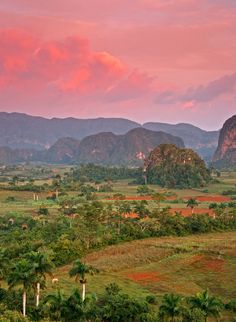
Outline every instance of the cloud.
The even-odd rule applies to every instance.
[[[153,90],[151,85],[153,81],[153,78],[149,76],[145,73],[142,73],[137,70],[135,70],[132,72],[115,85],[109,88],[108,87],[106,100],[112,102],[123,100],[127,100],[136,98],[140,96],[145,95],[152,92],[152,90]]]
[[[183,108],[187,109],[195,107],[197,103],[204,103],[211,102],[223,96],[232,96],[236,94],[236,72],[229,75],[226,75],[210,82],[207,84],[189,88],[185,91],[164,91],[157,94],[155,100],[156,104],[166,104],[183,103]]]
[[[185,110],[193,109],[195,106],[195,101],[191,100],[192,101],[187,101],[183,104],[182,108]]]
[[[234,74],[224,76],[211,82],[204,86],[204,85],[198,86],[200,87],[192,88],[188,89],[186,93],[182,96],[182,99],[189,100],[194,100],[200,102],[208,102],[213,100],[222,95],[235,93],[236,87],[236,73],[232,73]]]
[[[32,36],[32,35],[20,30],[13,29],[9,30],[0,30],[0,91],[4,91],[4,89],[17,89],[18,92],[23,91],[25,96],[30,95],[32,90],[39,95],[43,91],[56,91],[65,95],[93,96],[97,98],[106,99],[106,95],[110,101],[112,96],[119,100],[140,96],[143,92],[142,89],[147,90],[151,85],[151,79],[145,74],[130,68],[119,59],[107,52],[103,52],[91,51],[88,40],[78,36],[68,37],[59,41],[45,41]]]

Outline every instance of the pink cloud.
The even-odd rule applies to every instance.
[[[26,85],[43,90],[50,86],[56,90],[66,92],[73,91],[80,95],[87,94],[93,95],[93,93],[105,96],[109,88],[118,86],[118,84],[122,84],[123,90],[129,91],[129,87],[139,95],[140,88],[144,86],[149,87],[150,83],[150,79],[141,73],[133,71],[120,60],[107,52],[100,52],[92,51],[87,40],[77,36],[69,37],[59,41],[45,41],[35,38],[27,33],[17,30],[2,30],[0,33],[0,42],[1,80],[1,86],[15,87],[19,90]]]
[[[235,73],[223,76],[217,79],[213,80],[208,83],[199,85],[195,87],[191,87],[183,91],[177,90],[168,90],[162,91],[157,95],[156,99],[156,103],[163,104],[177,103],[179,102],[183,103],[183,108],[189,109],[190,108],[194,108],[196,105],[196,103],[202,102],[206,103],[214,101],[219,98],[224,97],[222,98],[233,97],[236,92],[236,71]]]
[[[236,92],[236,73],[235,73],[228,75],[224,75],[224,76],[212,81],[205,85],[201,85],[197,87],[193,88],[189,88],[186,92],[182,97],[183,99],[187,99],[190,101],[209,102],[218,98],[219,97],[223,96],[232,95]]]
[[[1,110],[18,111],[51,116],[75,116],[84,117],[107,116],[126,116],[142,122],[146,120],[208,122],[221,122],[218,117],[224,118],[224,113],[231,115],[235,110],[235,90],[233,74],[236,70],[236,9],[235,0],[136,0],[132,1],[122,0],[51,0],[47,1],[15,0],[0,0],[0,106]]]
[[[192,100],[190,101],[188,101],[184,102],[183,106],[181,107],[185,110],[192,109],[195,107],[196,102]]]

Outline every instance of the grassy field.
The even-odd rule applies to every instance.
[[[168,292],[175,292],[184,295],[190,295],[208,288],[215,295],[220,296],[223,300],[228,300],[236,297],[236,232],[226,232],[184,237],[170,237],[145,239],[108,247],[102,250],[91,253],[84,260],[88,263],[96,267],[101,271],[99,275],[88,277],[88,291],[99,294],[103,292],[105,285],[112,282],[116,282],[123,290],[129,294],[140,297],[150,294],[154,294],[158,296]],[[71,266],[67,265],[55,271],[55,275],[59,280],[57,287],[62,287],[65,291],[69,292],[76,284],[73,279],[69,278],[68,273]],[[49,281],[48,292],[53,288]]]
[[[171,207],[173,212],[183,210],[183,215],[191,215],[191,209],[186,210],[186,202],[188,198],[196,198],[200,196],[207,198],[221,195],[224,190],[235,189],[236,179],[236,172],[222,173],[218,183],[210,184],[208,186],[201,189],[164,189],[156,185],[149,186],[155,192],[172,194],[172,195],[175,200],[166,200],[161,203],[161,207]],[[35,213],[41,206],[49,208],[50,213],[55,214],[58,208],[57,204],[48,201],[47,198],[49,194],[47,193],[40,193],[38,202],[33,202],[33,192],[1,190],[0,188],[0,216],[3,215],[17,212],[23,216],[25,214],[27,215]],[[107,199],[111,198],[116,193],[121,193],[131,199],[138,199],[137,190],[138,185],[130,185],[128,180],[120,180],[122,181],[113,182],[113,192],[107,193],[97,192],[96,195],[99,201],[100,200],[108,203],[112,201]],[[208,211],[209,204],[214,202],[210,200],[200,201],[195,211],[200,213]],[[53,173],[63,175],[63,171],[69,171],[68,167],[53,167]],[[40,178],[35,180],[35,185],[49,183],[48,177],[44,179]],[[78,196],[79,191],[67,191],[69,197],[74,197]],[[151,209],[157,205],[153,200],[148,200],[148,207]],[[22,173],[18,172],[14,172],[14,174],[21,175],[27,175],[27,169],[24,169]],[[15,202],[6,202],[7,197],[15,197]],[[0,184],[6,187],[8,183],[2,183]]]
[[[236,297],[236,232],[225,232],[183,237],[175,237],[155,238],[128,242],[108,247],[91,253],[84,258],[85,262],[97,267],[101,272],[97,275],[88,277],[88,285],[87,290],[91,293],[102,294],[106,285],[115,281],[121,287],[123,291],[133,296],[141,298],[151,294],[161,297],[163,294],[172,292],[188,296],[208,288],[213,295],[220,296],[225,302]],[[236,185],[236,172],[222,173],[218,183],[210,184],[206,187],[199,189],[164,189],[156,185],[150,186],[151,190],[171,196],[161,202],[160,207],[172,207],[172,214],[176,210],[186,209],[188,197],[199,199],[199,204],[195,212],[205,213],[215,198],[221,198],[224,191],[235,189]],[[59,205],[55,202],[47,200],[49,193],[45,192],[39,194],[39,201],[33,201],[33,192],[6,190],[7,183],[1,182],[5,189],[0,189],[0,217],[7,214],[30,215],[34,215],[42,206],[49,208],[49,217],[58,214]],[[108,203],[112,202],[112,198],[115,193],[120,193],[126,196],[130,201],[139,199],[137,192],[138,185],[130,185],[128,180],[113,182],[113,192],[106,193],[96,192],[97,199]],[[49,293],[61,287],[67,294],[77,285],[68,275],[71,265],[58,268],[54,272],[54,276],[58,278],[59,282],[53,285],[49,279],[47,282],[47,289],[42,292]],[[40,185],[46,183],[50,183],[48,178],[39,177],[34,183]],[[148,208],[151,209],[158,204],[147,196]],[[69,197],[78,197],[79,191],[66,191]],[[52,171],[63,175],[63,171],[69,170],[61,167]],[[14,201],[9,201],[9,197],[15,197]],[[20,171],[16,173],[17,175],[21,175]],[[230,321],[226,319],[221,321]]]

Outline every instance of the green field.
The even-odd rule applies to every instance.
[[[47,277],[46,287],[42,292],[42,296],[53,293],[58,289],[62,289],[68,296],[75,287],[81,287],[68,273],[72,266],[73,259],[87,253],[81,260],[99,269],[100,273],[94,276],[88,276],[87,292],[101,296],[104,292],[106,286],[111,283],[117,283],[123,292],[138,299],[143,299],[148,295],[155,295],[160,305],[164,294],[172,293],[189,296],[208,289],[212,295],[220,297],[225,303],[236,298],[236,232],[224,228],[214,229],[213,224],[209,231],[216,231],[213,233],[197,234],[184,237],[177,237],[178,233],[166,231],[166,235],[177,235],[173,237],[159,237],[133,240],[146,237],[133,234],[130,238],[125,235],[117,237],[117,227],[113,217],[113,211],[117,212],[115,194],[122,194],[134,212],[136,201],[147,198],[146,210],[151,211],[155,208],[160,212],[167,207],[173,208],[172,214],[178,210],[187,210],[191,213],[191,209],[187,207],[187,199],[192,198],[201,198],[194,212],[205,213],[209,210],[209,205],[213,203],[215,198],[219,198],[217,204],[224,206],[223,198],[227,197],[226,211],[235,211],[235,206],[227,205],[227,202],[234,201],[236,197],[234,194],[225,195],[225,191],[231,190],[235,192],[236,184],[236,172],[224,172],[215,182],[199,189],[165,189],[155,185],[148,186],[153,192],[161,194],[167,198],[159,203],[151,199],[150,194],[140,196],[137,191],[138,185],[131,184],[131,180],[119,180],[111,182],[112,191],[106,192],[95,191],[93,195],[94,199],[87,199],[82,195],[80,188],[69,189],[63,179],[64,173],[69,171],[68,167],[54,167],[46,170],[47,174],[36,169],[20,167],[4,174],[4,178],[16,175],[25,179],[16,183],[14,187],[0,175],[0,210],[2,238],[6,244],[2,246],[10,249],[16,261],[21,259],[18,250],[24,255],[24,244],[31,250],[42,243],[41,251],[52,251],[57,266],[53,271],[53,276],[58,279],[58,283],[52,284],[51,277]],[[113,205],[107,221],[99,221],[101,231],[93,231],[90,226],[86,228],[86,219],[90,225],[94,223],[79,214],[80,205],[91,206],[94,200],[101,202],[103,209],[108,209],[107,205]],[[19,191],[18,187],[25,184],[33,172],[34,186],[47,185],[47,189],[38,193],[39,200],[35,201],[33,197],[33,191]],[[75,200],[78,212],[74,221],[68,215],[62,206],[64,201],[69,203]],[[62,194],[56,200],[48,199],[56,191],[52,183],[56,173],[61,175],[63,181],[58,191]],[[87,237],[86,232],[90,235],[92,241],[94,233],[96,243],[88,247],[83,244]],[[232,313],[225,313],[220,321],[233,321]],[[114,235],[114,241],[106,243],[106,228],[110,235]],[[73,257],[68,256],[64,262],[59,260],[68,252],[74,252]],[[40,208],[48,210],[47,215],[43,215],[39,212]],[[96,182],[86,182],[86,185],[96,187]],[[7,281],[3,279],[2,285],[7,289]],[[24,222],[28,222],[27,229],[23,232]],[[126,227],[129,223],[124,220],[122,224]],[[151,213],[150,214],[143,219],[151,219]],[[191,234],[182,230],[182,235]],[[65,247],[64,254],[60,247]],[[103,245],[115,244],[109,247]],[[166,229],[163,225],[161,232]],[[11,227],[10,220],[14,222]],[[147,236],[160,236],[156,234]],[[112,223],[109,227],[109,219]],[[134,239],[129,242],[123,241]],[[105,230],[101,229],[104,225]]]
[[[115,282],[119,284],[125,292],[137,296],[144,296],[150,293],[154,294],[158,296],[170,292],[175,292],[184,295],[190,295],[208,288],[212,293],[221,297],[225,300],[236,297],[236,232],[226,232],[184,237],[176,237],[154,238],[130,242],[115,246],[111,246],[99,251],[91,253],[84,258],[86,262],[96,267],[100,270],[100,274],[89,277],[88,288],[90,292],[102,293],[105,287],[108,283]],[[59,280],[58,286],[68,291],[76,285],[75,281],[67,276],[71,265],[67,265],[55,271],[55,275]]]
[[[235,189],[236,181],[236,172],[223,172],[217,183],[212,183],[201,189],[164,189],[156,185],[148,186],[155,192],[173,194],[178,202],[178,203],[166,200],[161,203],[163,207],[180,208],[186,208],[186,202],[181,202],[181,199],[185,197],[210,196],[221,195],[225,190]],[[54,214],[57,207],[57,205],[48,202],[47,198],[49,193],[44,192],[39,194],[39,202],[33,202],[33,192],[1,190],[1,186],[7,187],[7,183],[0,183],[0,215],[3,215],[7,213],[17,211],[23,215],[31,212],[35,212],[41,206],[47,206]],[[107,198],[111,197],[116,193],[120,193],[126,196],[137,197],[137,185],[130,185],[128,180],[119,180],[121,181],[112,182],[113,192],[105,193],[97,191],[96,194],[97,199],[102,201],[109,202]],[[40,185],[52,182],[49,178],[43,176],[35,179],[35,185]],[[11,174],[25,176],[30,173],[31,173],[32,169],[23,168],[23,170],[15,171]],[[63,175],[64,172],[69,171],[69,167],[54,167],[53,170],[57,174]],[[212,201],[206,201],[204,202],[199,202],[198,208],[207,208]],[[66,191],[69,197],[74,197],[78,195],[78,191]],[[12,202],[6,202],[6,198],[10,196],[15,198],[16,201]],[[148,201],[150,208],[156,204],[152,201]],[[11,172],[6,174],[10,177]]]

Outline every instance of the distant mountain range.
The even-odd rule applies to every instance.
[[[139,127],[130,131],[124,135],[116,135],[110,132],[105,132],[85,137],[85,138],[80,141],[72,138],[63,138],[59,140],[47,150],[40,151],[36,150],[19,149],[13,150],[10,148],[0,148],[0,161],[3,163],[8,163],[34,161],[39,161],[47,163],[67,163],[71,164],[76,163],[91,163],[113,165],[126,165],[135,166],[142,165],[143,161],[156,146],[165,143],[170,143],[180,147],[184,146],[182,139],[163,132],[156,132]]]
[[[186,147],[191,147],[201,155],[206,160],[210,160],[217,146],[219,131],[206,131],[190,124],[183,123],[174,125],[165,123],[146,123],[142,125],[138,123],[122,118],[110,118],[82,119],[68,118],[62,119],[58,118],[48,119],[41,117],[31,116],[20,113],[12,113],[0,112],[0,146],[5,147],[9,147],[13,149],[29,149],[42,150],[50,148],[58,140],[62,138],[72,138],[77,140],[81,140],[86,137],[92,135],[105,132],[111,132],[116,135],[123,135],[132,129],[142,127],[151,130],[165,132],[179,137],[183,140]],[[64,140],[64,149],[66,148]],[[0,156],[1,161],[1,153]]]
[[[210,161],[216,149],[218,143],[219,131],[206,131],[199,128],[190,124],[181,123],[174,125],[170,124],[153,122],[154,123],[147,123],[143,124],[143,127],[155,131],[163,131],[179,137],[183,139],[184,143],[187,148],[191,148],[204,158],[206,161]]]
[[[0,112],[0,146],[7,146],[13,148],[26,148],[43,149],[48,148],[55,143],[59,138],[70,137],[80,140],[89,135],[96,134],[102,132],[112,132],[115,134],[125,134],[131,129],[139,127],[140,124],[126,119],[116,118],[79,119],[71,118],[60,119],[58,118],[48,119],[41,117],[31,116],[19,113],[10,113]]]
[[[12,149],[8,147],[0,147],[0,164],[14,164],[22,162],[24,162],[32,160],[35,156],[36,151],[31,149]]]
[[[84,138],[81,142],[79,146],[77,157],[78,162],[83,163],[88,163],[88,162],[100,164],[125,165],[142,165],[143,161],[156,146],[165,143],[171,143],[183,148],[184,144],[183,140],[170,134],[148,130],[140,127],[132,130],[124,135],[115,135],[112,133],[102,133]]]
[[[232,167],[236,167],[236,115],[234,115],[225,122],[221,131],[220,132],[219,141],[218,146],[213,158],[213,164],[217,167],[227,167],[225,168]]]

